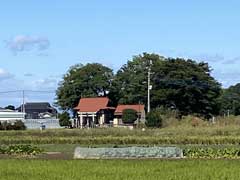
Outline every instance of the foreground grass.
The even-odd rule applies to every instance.
[[[47,179],[56,180],[72,180],[76,179],[87,180],[101,180],[99,179],[110,180],[114,179],[117,180],[127,179],[146,180],[160,179],[169,180],[167,179],[176,180],[195,180],[218,179],[218,180],[225,179],[232,180],[239,179],[240,175],[239,167],[240,165],[240,161],[234,160],[80,160],[82,161],[74,160],[65,161],[63,160],[53,160],[49,161],[45,160],[0,160],[1,174],[0,179],[7,180],[38,180],[42,179],[47,180]]]

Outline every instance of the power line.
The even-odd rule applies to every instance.
[[[22,93],[24,91],[24,92],[37,93],[50,93],[48,94],[52,93],[50,94],[55,93],[57,92],[55,91],[47,91],[35,90],[15,90],[13,91],[0,91],[0,94],[13,93]]]
[[[23,90],[26,92],[41,93],[56,93],[56,91],[48,91],[34,90]]]
[[[17,90],[15,91],[4,91],[0,92],[1,94],[10,93],[14,93],[21,92],[23,91]]]

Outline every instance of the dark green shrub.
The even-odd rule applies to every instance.
[[[25,124],[21,121],[17,121],[12,125],[12,129],[15,130],[26,130],[26,128]]]
[[[0,130],[3,130],[3,126],[1,121],[0,124]]]
[[[5,121],[1,123],[0,124],[0,130],[25,130],[26,128],[25,124],[21,121],[15,121],[14,123],[10,123],[10,122]]]
[[[161,113],[159,111],[155,110],[151,111],[151,112],[147,114],[146,119],[146,125],[147,127],[151,127],[160,128],[162,125],[162,120]]]
[[[123,110],[123,112],[122,119],[123,123],[130,124],[134,123],[135,120],[136,122],[137,118],[137,111],[136,111],[132,109],[127,109]]]
[[[64,112],[61,114],[59,114],[59,122],[60,126],[70,126],[71,124],[70,120],[70,116],[68,112],[64,111],[66,112]]]

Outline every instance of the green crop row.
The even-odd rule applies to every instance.
[[[184,156],[188,158],[207,158],[211,159],[218,158],[237,159],[240,158],[240,148],[236,148],[232,147],[225,148],[201,147],[192,147],[190,148],[185,148],[183,151]]]
[[[13,155],[11,154],[18,155],[36,155],[42,153],[43,151],[42,149],[35,146],[29,145],[12,145],[8,146],[1,146],[0,149],[0,154],[6,154]]]
[[[67,129],[49,130],[41,131],[37,130],[15,131],[0,131],[0,137],[5,136],[9,137],[10,136],[15,136],[20,137],[24,136],[41,137],[103,137],[107,136],[118,137],[130,136],[145,137],[151,136],[156,137],[174,137],[181,136],[179,137],[190,136],[211,136],[209,137],[216,136],[236,136],[234,137],[240,136],[240,126],[212,127],[211,126],[207,127],[195,127],[197,128],[190,127],[186,127],[176,127],[157,129],[135,129],[131,130],[122,128],[105,128],[83,129]]]
[[[223,144],[230,145],[240,145],[240,137],[230,136],[218,136],[208,137],[200,136],[166,137],[159,137],[150,136],[142,137],[132,136],[114,137],[110,136],[100,137],[79,137],[75,136],[63,137],[44,137],[24,136],[18,137],[7,136],[0,137],[0,144],[71,144],[94,145],[106,144],[125,145],[130,145],[134,144],[145,145],[186,145],[190,144],[209,145],[219,145]]]

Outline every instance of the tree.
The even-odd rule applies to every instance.
[[[198,63],[192,60],[187,60],[179,58],[174,59],[172,58],[167,58],[166,60],[156,64],[153,68],[154,75],[152,79],[153,83],[152,100],[152,104],[154,108],[162,104],[163,105],[168,108],[172,108],[178,110],[182,115],[193,114],[198,114],[207,118],[209,118],[213,115],[217,115],[219,111],[217,99],[220,95],[221,91],[221,87],[219,83],[210,75],[211,71],[207,63]]]
[[[179,58],[165,58],[156,54],[142,53],[144,55],[134,56],[132,61],[130,61],[119,70],[116,75],[113,82],[110,97],[116,102],[124,104],[142,103],[147,104],[147,77],[148,67],[151,66],[151,83],[152,87],[151,94],[151,108],[156,108],[162,106],[166,108],[177,110],[180,115],[195,114],[203,115],[208,118],[219,113],[217,98],[220,96],[221,90],[221,86],[211,75],[211,70],[207,63],[202,62],[198,63],[192,60],[187,60]]]
[[[127,109],[123,110],[123,112],[122,119],[123,123],[130,124],[135,123],[133,122],[137,120],[137,111],[133,109]]]
[[[158,110],[154,110],[150,112],[149,112],[146,117],[146,126],[149,127],[156,128],[160,128],[162,125],[162,119],[161,114]]]
[[[153,54],[143,53],[143,55],[134,56],[132,61],[128,61],[127,64],[123,65],[119,71],[117,73],[112,83],[111,92],[110,90],[110,95],[109,95],[113,102],[122,104],[137,104],[141,103],[146,104],[147,102],[147,78],[148,68],[150,65],[150,59],[154,65],[157,62],[162,61],[163,57],[160,56],[156,54]]]
[[[15,110],[15,106],[11,105],[9,105],[5,107],[5,109],[14,110]]]
[[[62,83],[61,81],[60,83],[56,93],[56,103],[60,108],[64,110],[68,110],[72,109],[77,106],[78,102],[81,97],[90,97],[103,96],[107,96],[111,85],[111,81],[113,78],[113,73],[112,69],[97,63],[92,63],[94,64],[86,64],[85,66],[81,64],[77,64],[77,65],[71,67],[68,72],[64,75]]]
[[[234,115],[240,115],[240,83],[239,83],[235,85],[223,90],[222,93],[221,98],[220,96],[219,100],[221,107],[221,112],[222,116],[223,114],[227,115],[228,113]]]
[[[61,114],[59,114],[59,122],[60,126],[70,126],[71,124],[70,120],[70,116],[68,112],[66,111]]]

